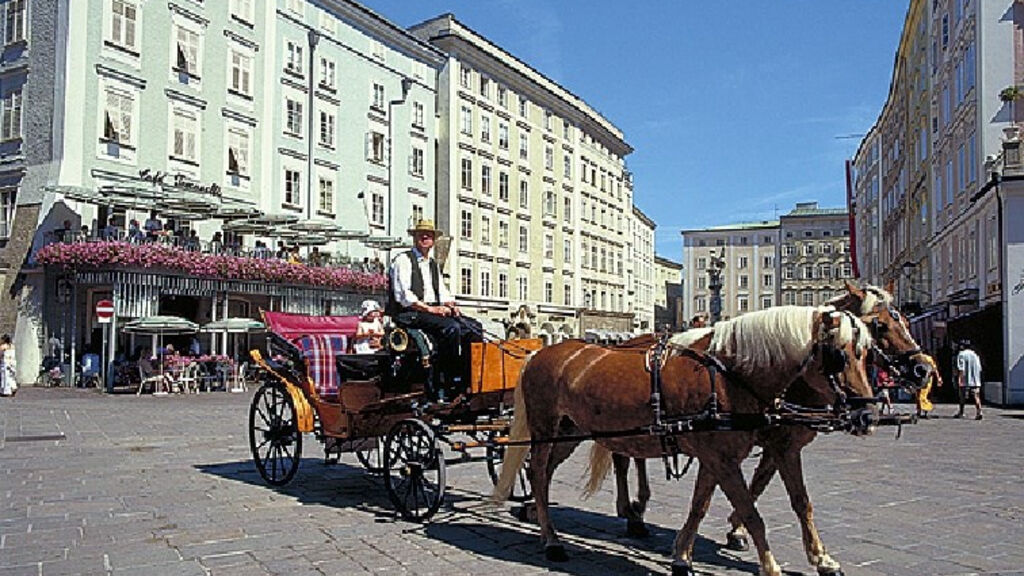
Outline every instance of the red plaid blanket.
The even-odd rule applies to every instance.
[[[308,373],[314,384],[317,394],[322,395],[337,395],[340,385],[340,378],[336,366],[336,356],[347,351],[347,337],[343,335],[309,335],[298,338],[295,342],[301,350],[306,362]]]

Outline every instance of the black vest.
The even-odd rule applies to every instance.
[[[413,249],[404,254],[410,259],[412,273],[410,290],[422,301],[424,297],[424,279],[417,261],[417,255]],[[437,263],[434,259],[430,259],[429,262],[431,278],[431,283],[433,287],[435,298],[435,302],[423,302],[429,305],[436,305],[440,304],[440,275]],[[391,284],[392,279],[389,274],[389,291],[388,314],[393,317],[404,309],[395,297],[394,288]]]

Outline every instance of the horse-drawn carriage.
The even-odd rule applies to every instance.
[[[517,340],[471,344],[469,386],[449,404],[431,404],[427,394],[435,358],[429,337],[417,331],[391,331],[384,337],[385,349],[372,354],[353,354],[350,345],[358,323],[358,317],[310,316],[273,312],[263,312],[269,335],[267,351],[253,350],[249,353],[259,369],[260,386],[252,401],[249,418],[249,441],[256,468],[267,483],[278,486],[287,484],[296,473],[301,458],[303,434],[312,433],[323,444],[326,462],[336,462],[342,453],[353,453],[370,472],[382,474],[390,499],[404,518],[425,521],[438,510],[445,493],[445,458],[442,443],[461,460],[470,460],[470,450],[483,451],[492,479],[496,479],[504,448],[496,441],[508,434],[514,389],[527,354],[541,347],[541,340]]]

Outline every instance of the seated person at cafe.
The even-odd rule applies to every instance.
[[[132,219],[130,221],[127,233],[127,240],[130,242],[137,243],[142,241],[145,236],[141,228],[138,220]]]
[[[299,245],[292,245],[289,251],[287,260],[289,264],[302,264],[302,259],[299,252]]]
[[[358,324],[353,347],[356,354],[370,354],[374,353],[382,348],[382,339],[384,335],[384,329],[382,321],[383,312],[380,305],[374,300],[365,300],[361,306],[361,318]]]
[[[185,248],[190,251],[198,251],[200,248],[200,240],[198,236],[197,230],[193,228],[190,231],[188,236],[185,240]]]
[[[464,390],[469,374],[470,343],[482,341],[482,326],[478,321],[463,315],[445,284],[436,261],[432,256],[435,238],[438,232],[431,220],[421,220],[409,231],[414,243],[413,249],[399,254],[394,258],[390,275],[391,287],[389,294],[388,313],[398,326],[418,329],[432,336],[437,352],[434,377],[437,387],[432,391],[438,400],[453,399]]]
[[[64,220],[61,228],[55,229],[52,233],[55,240],[61,242],[70,242],[74,240],[74,231],[70,220]]]
[[[319,251],[319,247],[315,246],[312,248],[308,258],[310,266],[321,266],[323,262],[322,254]]]
[[[155,211],[152,211],[148,219],[145,221],[144,228],[146,235],[149,240],[154,240],[163,232],[163,223],[158,219]]]

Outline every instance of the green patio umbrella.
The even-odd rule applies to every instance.
[[[175,316],[156,315],[137,319],[124,324],[122,331],[135,334],[148,334],[152,336],[152,349],[154,353],[162,347],[162,338],[166,335],[176,335],[193,334],[199,331],[199,325],[187,319]],[[165,362],[160,362],[161,377],[163,375]]]

